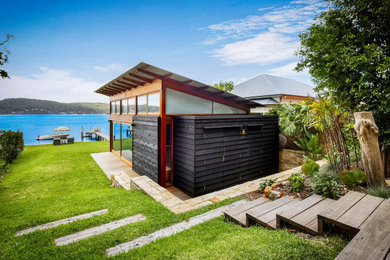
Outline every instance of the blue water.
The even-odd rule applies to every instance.
[[[95,141],[94,139],[88,138],[81,138],[81,127],[83,126],[85,131],[89,131],[90,127],[95,130],[99,125],[103,133],[109,134],[109,115],[97,115],[93,114],[91,115],[0,115],[0,130],[19,130],[23,132],[25,145],[53,144],[53,140],[45,140],[37,141],[36,139],[38,135],[46,135],[55,133],[54,129],[60,126],[65,126],[71,129],[69,137],[74,137],[76,141],[80,142]]]

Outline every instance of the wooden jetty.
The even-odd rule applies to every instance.
[[[69,133],[57,134],[56,132],[55,134],[45,135],[39,136],[35,139],[38,140],[51,140],[57,138],[64,138],[70,135]]]
[[[107,134],[102,132],[100,127],[96,128],[98,129],[91,130],[91,126],[90,129],[90,130],[85,132],[85,135],[84,132],[84,127],[81,127],[81,136],[82,138],[86,137],[95,138],[99,141],[104,140],[110,140],[110,136]]]

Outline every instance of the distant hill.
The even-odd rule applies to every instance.
[[[0,101],[0,114],[109,114],[109,103],[90,103],[86,102],[72,103],[63,103],[45,100],[32,99],[20,98],[8,98]]]

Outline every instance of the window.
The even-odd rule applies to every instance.
[[[157,94],[149,94],[148,97],[148,114],[153,113],[159,113],[160,111],[160,93],[155,93]]]
[[[166,114],[212,114],[212,101],[201,98],[184,93],[167,88],[166,91]]]
[[[131,114],[135,114],[135,107],[136,109],[135,105],[136,101],[135,103],[135,98],[131,98],[129,99],[128,100],[128,113]]]
[[[144,96],[140,96],[136,98],[138,98],[138,102],[137,107],[138,114],[142,113],[146,113],[147,111],[147,97],[146,95]]]
[[[115,112],[116,114],[120,114],[120,101],[115,101]]]
[[[111,114],[115,114],[115,102],[111,102]]]
[[[127,114],[128,112],[128,100],[124,100],[120,101],[122,102],[122,114]]]
[[[246,111],[236,108],[225,105],[215,102],[213,102],[213,114],[246,114]]]

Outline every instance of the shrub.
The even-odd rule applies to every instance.
[[[367,188],[365,192],[370,195],[380,197],[387,199],[390,198],[390,187],[386,185],[383,184],[378,186]]]
[[[341,191],[341,186],[338,182],[337,175],[334,171],[330,171],[326,168],[321,168],[320,171],[315,173],[312,178],[311,182],[311,186],[313,189],[314,193],[325,197],[332,198],[337,198]]]
[[[365,185],[366,183],[366,176],[364,172],[361,169],[357,168],[352,168],[349,170],[345,170],[340,173],[340,181],[347,186],[352,188],[358,185]]]
[[[259,187],[259,191],[261,191],[261,192],[265,190],[266,187],[270,186],[276,182],[278,180],[276,179],[270,179],[266,180],[264,182],[260,183]]]
[[[305,178],[299,173],[295,173],[297,174],[292,174],[288,179],[289,182],[290,180],[291,186],[290,191],[299,192],[304,186]]]
[[[23,135],[23,133],[19,131],[15,132],[10,130],[8,131],[0,131],[0,158],[4,161],[5,165],[12,163],[19,155],[23,150],[24,146]]]
[[[301,138],[299,138],[299,142],[294,143],[298,146],[309,155],[309,158],[313,160],[317,160],[318,156],[322,153],[323,149],[323,148],[319,143],[319,135],[318,133],[314,135],[305,127],[304,128],[305,136]]]
[[[320,166],[314,161],[308,158],[305,158],[305,161],[301,168],[302,172],[307,176],[311,176],[316,172],[319,170]]]

